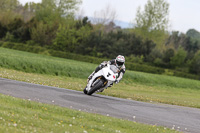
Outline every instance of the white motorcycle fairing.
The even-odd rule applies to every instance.
[[[92,79],[89,81],[86,87],[86,91],[89,92],[91,88],[95,83],[95,81],[99,78],[103,78],[107,81],[104,82],[104,86],[101,87],[103,88],[99,88],[98,91],[101,91],[105,89],[106,88],[116,80],[118,75],[119,70],[116,66],[107,64],[106,66],[93,75]]]

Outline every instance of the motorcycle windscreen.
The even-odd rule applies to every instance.
[[[114,73],[118,73],[120,70],[114,65],[110,65],[110,68]]]

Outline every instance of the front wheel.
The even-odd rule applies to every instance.
[[[86,89],[87,85],[83,91],[85,95],[86,93],[87,95],[87,90]]]
[[[86,93],[89,95],[91,95],[96,91],[102,87],[104,82],[102,81],[104,80],[100,79],[96,82],[98,83],[95,83],[95,85],[91,87],[91,89]]]

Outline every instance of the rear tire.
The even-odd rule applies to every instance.
[[[98,82],[97,80],[97,83],[93,86],[91,88],[87,93],[89,95],[91,95],[96,91],[102,87],[104,82],[103,82],[100,78]]]

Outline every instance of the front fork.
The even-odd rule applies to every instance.
[[[103,80],[104,85],[97,91],[99,92],[103,91],[105,86],[107,85],[108,81],[106,80],[105,79],[102,75],[101,77],[99,77],[92,83],[91,87],[95,85],[95,82],[96,84],[98,80]]]
[[[101,79],[103,80],[104,86],[102,87],[107,86],[105,85],[109,82],[106,80],[101,76],[102,77],[98,77],[92,85],[93,87],[97,81]]]

